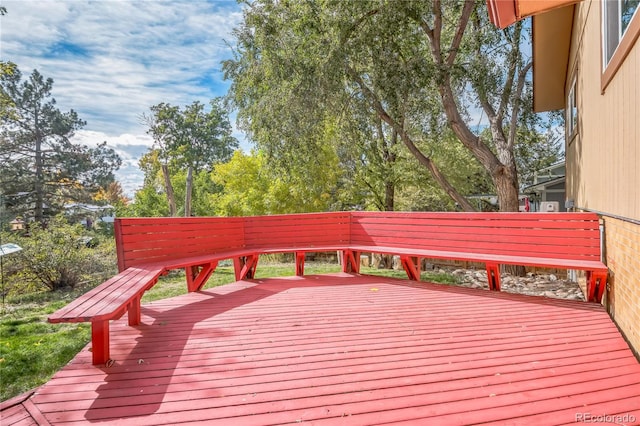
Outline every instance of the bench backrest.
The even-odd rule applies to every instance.
[[[481,213],[365,212],[331,212],[320,213],[242,217],[142,218],[118,218],[115,223],[118,263],[120,271],[132,266],[237,250],[290,250],[295,248],[369,246],[409,249],[452,251],[471,253],[582,260],[600,260],[599,216],[588,213]]]
[[[530,257],[600,261],[600,243],[599,220],[597,215],[588,213],[446,213],[434,212],[430,213],[374,212],[352,212],[351,245],[367,245],[486,254],[499,254]]]
[[[239,217],[190,217],[186,218],[118,218],[115,222],[115,232],[119,270],[122,271],[129,267],[147,263],[152,263],[203,255],[207,255],[244,248],[244,219]]]
[[[349,242],[349,229],[351,217],[349,212],[329,212],[327,213],[312,213],[246,217],[244,224],[245,233],[244,238],[246,248],[267,249],[287,249],[321,247],[346,247]]]
[[[266,249],[287,249],[321,247],[345,247],[349,242],[350,212],[331,212],[329,213],[316,213],[245,217],[201,217],[179,218],[117,218],[115,224],[115,230],[119,270],[146,263],[152,263],[237,250]]]

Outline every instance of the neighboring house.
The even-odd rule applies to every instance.
[[[581,1],[487,0],[492,21],[501,28],[527,16],[533,16],[533,58],[534,110],[539,111],[566,109],[566,188],[567,206],[576,211],[592,211],[601,215],[604,229],[605,261],[610,270],[608,289],[604,302],[609,312],[636,352],[640,352],[640,73],[640,46],[637,42],[640,31],[640,2],[636,0],[585,0]]]
[[[95,223],[98,222],[113,223],[115,218],[114,207],[110,205],[100,205],[102,206],[82,203],[71,203],[65,205],[65,212],[67,215],[88,228],[92,228]]]
[[[565,204],[566,197],[565,184],[565,163],[561,162],[535,172],[533,184],[524,188],[521,192],[529,198],[531,205],[530,211],[567,211]],[[554,206],[553,210],[550,206]]]

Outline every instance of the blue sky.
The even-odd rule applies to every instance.
[[[231,57],[234,41],[231,32],[242,20],[242,8],[234,1],[210,0],[173,1],[147,0],[130,1],[126,0],[0,0],[9,13],[0,18],[0,56],[2,60],[15,62],[25,77],[34,69],[54,80],[53,96],[62,112],[73,108],[87,124],[73,139],[90,146],[105,141],[123,157],[123,166],[116,176],[130,196],[141,185],[142,176],[136,162],[152,143],[139,117],[149,111],[149,107],[161,102],[182,106],[198,100],[206,104],[212,97],[225,95],[230,84],[222,78],[221,61]],[[243,134],[235,131],[235,135],[247,149]]]

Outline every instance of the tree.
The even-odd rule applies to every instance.
[[[205,111],[205,106],[201,103],[196,101],[182,109],[165,103],[152,106],[150,115],[143,118],[149,128],[148,132],[154,139],[154,145],[163,175],[165,189],[169,206],[169,216],[176,216],[177,208],[173,186],[171,182],[171,170],[181,170],[186,172],[186,183],[184,211],[185,216],[191,216],[192,200],[192,188],[193,176],[198,174],[202,171],[210,171],[215,164],[228,160],[239,143],[231,134],[231,126],[226,112],[223,107],[221,99],[211,99],[209,111]]]
[[[114,181],[113,172],[120,166],[121,161],[117,154],[104,143],[92,148],[72,143],[69,138],[85,124],[72,109],[64,114],[55,105],[55,99],[51,97],[53,82],[51,78],[45,79],[36,69],[24,82],[19,70],[14,65],[9,72],[3,71],[0,77],[1,117],[0,159],[3,165],[0,175],[1,188],[13,206],[26,216],[31,216],[39,222],[61,210],[63,204],[70,200],[80,201],[90,198],[90,194]]]
[[[100,283],[115,273],[114,247],[110,244],[112,240],[102,241],[96,235],[91,235],[95,240],[100,241],[97,247],[88,247],[83,238],[88,237],[86,228],[78,224],[70,225],[63,216],[55,216],[46,224],[37,223],[30,225],[29,236],[11,235],[11,241],[15,241],[23,250],[7,258],[9,262],[8,266],[11,273],[10,286],[16,292],[28,290],[38,290],[32,286],[54,290],[66,288],[73,288],[86,282]]]
[[[246,154],[237,150],[230,161],[216,165],[211,175],[215,183],[219,185],[220,191],[211,195],[211,203],[217,216],[259,215],[326,211],[335,198],[331,191],[335,187],[339,172],[337,165],[338,161],[329,148],[316,157],[302,174],[291,174],[269,166],[266,156],[259,151]]]
[[[224,63],[225,76],[232,80],[230,95],[239,112],[240,123],[260,147],[289,161],[295,157],[312,158],[317,145],[313,135],[328,117],[336,117],[356,103],[367,110],[361,114],[373,114],[389,128],[388,134],[395,133],[406,149],[456,203],[465,210],[474,210],[473,206],[450,180],[450,171],[434,160],[441,146],[424,143],[443,133],[447,126],[490,177],[499,197],[501,211],[515,211],[518,207],[518,176],[514,148],[518,132],[523,127],[536,132],[533,120],[521,119],[526,110],[529,88],[527,76],[532,64],[519,48],[528,33],[519,25],[502,32],[488,23],[486,10],[482,1],[448,2],[433,1],[413,2],[357,1],[297,2],[264,0],[247,3],[244,22],[236,31],[238,42],[234,58]],[[470,117],[479,108],[490,123],[488,138],[480,137],[481,128]]]
[[[124,193],[124,191],[120,183],[115,181],[106,186],[106,188],[100,188],[94,196],[94,200],[99,203],[106,203],[118,207],[127,205],[129,201],[128,197]]]

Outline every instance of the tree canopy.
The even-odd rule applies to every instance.
[[[66,202],[90,200],[95,193],[115,182],[114,171],[118,169],[121,163],[119,156],[104,142],[93,148],[71,142],[74,132],[86,125],[74,110],[63,112],[56,107],[56,102],[52,95],[53,79],[44,77],[36,69],[24,81],[20,71],[14,64],[4,63],[0,79],[0,158],[2,165],[0,172],[0,188],[7,204],[20,214],[40,222],[60,211]]]
[[[234,57],[224,63],[225,76],[232,81],[229,98],[237,108],[240,125],[270,158],[290,168],[301,167],[327,140],[325,130],[329,122],[338,129],[332,142],[338,152],[352,152],[354,161],[372,166],[366,173],[386,177],[388,181],[381,183],[387,193],[377,203],[383,209],[393,205],[388,199],[394,185],[400,182],[394,170],[410,157],[399,155],[399,144],[462,209],[471,210],[475,208],[464,195],[470,188],[457,186],[451,168],[469,168],[469,177],[477,172],[474,165],[481,165],[498,195],[501,210],[517,210],[519,183],[515,148],[521,131],[538,132],[544,123],[530,113],[530,89],[527,78],[532,63],[520,46],[530,34],[521,24],[507,30],[497,30],[488,21],[483,1],[443,2],[437,0],[420,2],[388,2],[380,0],[349,2],[337,0],[292,2],[288,1],[258,0],[246,3],[244,22],[236,29],[237,44]],[[453,135],[474,159],[465,165],[446,162],[446,140],[443,135]],[[477,122],[489,122],[485,133]]]
[[[150,108],[150,114],[142,117],[148,126],[148,133],[154,138],[154,147],[140,160],[140,167],[145,173],[145,184],[140,197],[136,196],[136,202],[153,201],[164,198],[168,206],[167,216],[176,216],[181,204],[184,216],[192,215],[192,204],[194,175],[197,185],[196,194],[201,193],[199,204],[203,203],[206,197],[202,192],[203,188],[212,189],[209,174],[216,164],[229,160],[238,145],[238,141],[233,137],[228,115],[220,98],[211,99],[208,111],[203,104],[197,101],[182,108],[165,103],[156,104]],[[145,209],[151,216],[164,215],[164,208],[144,206],[139,206],[135,209]],[[184,203],[177,201],[175,187],[176,181],[181,181]]]

